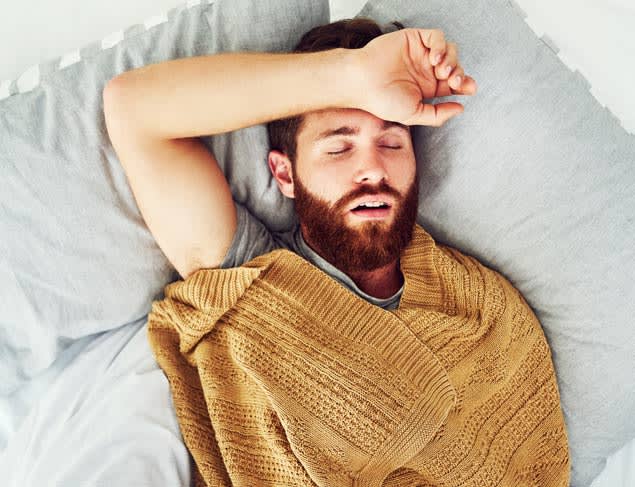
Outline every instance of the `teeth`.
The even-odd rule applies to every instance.
[[[385,205],[385,203],[377,201],[375,202],[369,202],[361,204],[360,206],[373,207],[377,207]]]

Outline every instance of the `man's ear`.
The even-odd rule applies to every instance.
[[[276,150],[270,150],[268,157],[268,164],[273,176],[276,180],[279,188],[282,194],[290,198],[294,198],[293,168],[290,160],[286,154]]]

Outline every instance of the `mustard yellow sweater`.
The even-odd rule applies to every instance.
[[[155,357],[168,378],[181,431],[196,464],[195,478],[197,486],[389,486],[493,487],[498,486],[568,486],[570,466],[566,433],[550,351],[537,318],[519,292],[500,274],[455,249],[437,243],[417,224],[411,241],[399,260],[405,283],[399,309],[385,310],[358,297],[305,259],[286,249],[274,250],[233,269],[204,269],[165,287],[165,299],[153,303],[148,322],[148,335]]]

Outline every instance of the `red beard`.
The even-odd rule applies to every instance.
[[[377,187],[363,186],[339,200],[332,206],[322,199],[310,193],[296,175],[295,181],[295,207],[306,243],[323,258],[346,274],[370,271],[383,267],[400,257],[402,251],[411,240],[418,209],[418,198],[419,178],[416,172],[415,179],[404,196],[392,188],[383,179]],[[366,195],[373,195],[383,193],[390,195],[396,199],[391,211],[395,213],[389,226],[384,220],[373,220],[363,221],[352,227],[347,221],[350,206],[359,198]]]

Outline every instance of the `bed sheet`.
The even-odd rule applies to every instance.
[[[26,387],[7,397],[0,397],[0,472],[10,475],[3,485],[51,485],[56,478],[63,485],[189,485],[189,455],[182,444],[165,377],[155,363],[145,339],[145,322],[140,322],[113,331],[79,340],[44,373]],[[587,79],[591,93],[617,116],[628,131],[635,134],[635,93],[624,86],[635,74],[635,63],[624,62],[635,57],[635,37],[628,30],[635,22],[635,4],[622,0],[575,3],[565,0],[514,0],[526,16],[526,22],[559,56],[571,69],[578,69]],[[120,16],[92,16],[83,23],[84,37],[71,38],[72,46],[82,46],[95,39],[95,32],[107,34],[185,2],[170,0],[132,3],[120,0],[108,4],[108,10]],[[68,51],[69,37],[62,39],[67,45],[56,44],[57,31],[51,30],[49,38],[40,30],[32,36],[34,43],[20,50],[20,57],[11,52],[13,62],[8,68],[8,55],[0,49],[0,80],[35,75],[24,71],[32,65]],[[592,487],[623,487],[635,485],[635,439],[610,458],[606,469]],[[366,0],[331,0],[332,20],[355,16]],[[76,23],[63,6],[74,1],[57,2],[54,10],[43,14],[49,23],[66,23],[72,32]],[[81,2],[89,12],[95,1]],[[6,47],[12,40],[0,37],[0,44]],[[6,37],[5,20],[0,25]],[[16,3],[14,9],[25,8]],[[45,44],[49,51],[40,51]]]
[[[46,373],[22,393],[21,401],[14,401],[14,406],[32,403],[28,415],[20,422],[8,446],[0,455],[0,469],[3,487],[20,487],[42,485],[67,486],[133,485],[138,487],[175,486],[190,486],[191,458],[183,443],[173,405],[167,380],[155,361],[146,338],[146,318],[140,322],[130,324],[108,332],[78,340]]]

